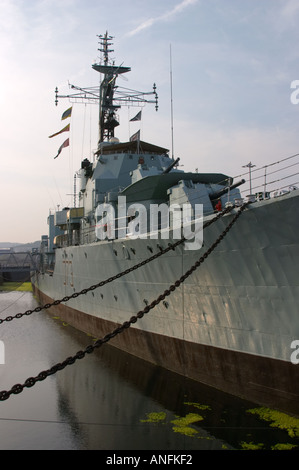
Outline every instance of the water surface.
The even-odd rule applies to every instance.
[[[266,419],[259,411],[261,407],[199,384],[135,358],[107,344],[100,349],[33,386],[0,403],[0,449],[13,450],[31,449],[36,450],[144,450],[193,451],[197,450],[299,448],[299,423],[284,415],[288,419],[283,430],[276,426],[283,421],[280,414],[278,420],[271,416]],[[8,390],[16,383],[24,383],[27,378],[49,368],[93,343],[94,338],[78,331],[61,321],[53,309],[0,324],[0,339],[5,345],[5,364],[0,365],[0,390]],[[37,303],[31,292],[0,292],[0,317],[4,318],[35,307]]]

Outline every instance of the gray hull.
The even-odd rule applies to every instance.
[[[292,342],[299,339],[299,240],[299,190],[282,196],[249,205],[219,245],[190,277],[168,297],[128,329],[111,340],[111,344],[137,356],[181,374],[257,402],[299,414],[299,366],[291,362]],[[204,246],[198,251],[187,250],[182,245],[111,283],[54,307],[60,316],[74,326],[98,338],[107,334],[141,310],[184,274],[217,238],[232,219],[235,212],[224,216],[204,231]],[[33,286],[42,303],[62,298],[125,270],[159,251],[159,246],[166,247],[171,240],[129,239],[100,242],[57,249],[54,273],[40,273],[33,278]]]

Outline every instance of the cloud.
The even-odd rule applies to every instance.
[[[181,12],[188,7],[198,2],[198,0],[183,0],[177,5],[173,8],[162,15],[155,18],[151,18],[145,21],[138,26],[127,34],[128,36],[132,36],[139,33],[141,31],[150,27],[155,23],[161,21],[165,21]]]
[[[290,20],[293,20],[295,15],[299,12],[299,5],[297,0],[288,0],[287,2],[283,4],[282,13],[282,15],[286,18]]]
[[[279,34],[284,34],[289,33],[292,31],[297,30],[299,10],[299,5],[298,0],[279,0],[279,1],[275,9],[268,8],[267,12],[267,16],[270,20]]]

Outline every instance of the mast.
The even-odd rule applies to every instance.
[[[121,106],[113,104],[114,94],[116,88],[115,84],[117,76],[130,71],[130,67],[117,66],[109,64],[109,53],[113,52],[113,49],[108,49],[112,44],[111,40],[113,36],[109,36],[107,31],[104,36],[99,35],[99,42],[102,47],[98,50],[103,53],[103,64],[93,64],[93,69],[105,75],[100,85],[99,128],[99,143],[110,140],[114,135],[114,130],[119,124],[116,112]]]
[[[121,105],[126,104],[132,106],[142,106],[148,103],[154,104],[157,112],[158,108],[158,97],[155,83],[153,86],[153,91],[147,92],[143,92],[121,87],[115,85],[116,79],[119,75],[131,71],[131,67],[117,66],[109,59],[109,54],[114,51],[110,48],[113,37],[106,32],[105,35],[98,35],[100,47],[98,50],[103,54],[100,63],[93,64],[92,68],[103,75],[103,79],[99,87],[80,87],[69,83],[69,87],[72,91],[70,94],[60,95],[57,86],[55,90],[55,105],[58,106],[58,98],[68,98],[71,103],[99,103],[99,138],[98,147],[103,141],[108,141],[115,136],[114,133],[115,129],[119,124],[117,110],[121,108]],[[152,99],[148,98],[152,95]]]

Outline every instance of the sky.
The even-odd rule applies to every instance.
[[[100,75],[90,67],[100,59],[98,35],[108,32],[112,37],[115,63],[131,67],[131,72],[116,82],[120,86],[143,91],[151,91],[154,82],[159,96],[159,110],[149,103],[143,109],[141,123],[127,123],[139,109],[124,107],[120,114],[120,125],[115,135],[123,142],[141,126],[141,139],[170,149],[185,171],[220,172],[235,177],[245,171],[243,167],[250,161],[257,166],[266,165],[299,152],[299,104],[291,98],[293,90],[290,85],[299,79],[299,1],[293,0],[113,0],[0,0],[0,156],[1,160],[0,183],[0,211],[1,219],[0,242],[32,243],[48,232],[47,218],[50,210],[73,205],[74,175],[84,158],[92,159],[92,152],[97,148],[98,128],[98,109],[96,105],[74,103],[70,132],[49,139],[50,135],[62,129],[69,121],[61,121],[61,115],[71,105],[67,99],[60,99],[56,107],[54,91],[57,86],[61,95],[69,93],[68,83],[83,87],[98,86]],[[59,147],[68,135],[71,144],[54,160]],[[173,105],[173,147],[171,129],[171,100]]]

